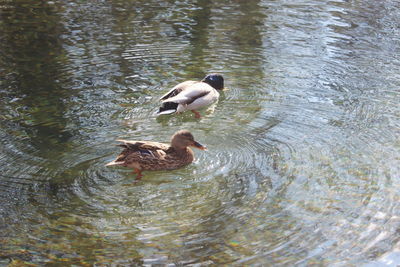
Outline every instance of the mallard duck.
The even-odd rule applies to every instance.
[[[218,74],[210,74],[200,81],[186,81],[179,84],[174,87],[159,99],[162,100],[162,105],[159,109],[158,115],[166,114],[179,113],[190,110],[194,113],[196,118],[201,118],[200,113],[195,110],[209,105],[217,101],[219,97],[219,92],[216,90],[222,90],[224,87],[224,80],[222,76]]]
[[[193,136],[188,130],[180,130],[172,136],[170,144],[146,141],[138,141],[116,140],[123,143],[116,146],[119,146],[125,148],[116,159],[105,165],[108,166],[121,166],[131,168],[133,168],[138,180],[142,177],[141,170],[170,170],[179,168],[189,164],[194,161],[194,153],[189,147],[191,146],[202,150],[206,150],[206,147],[195,141]]]

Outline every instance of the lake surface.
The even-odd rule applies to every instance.
[[[23,264],[96,266],[115,265],[207,266],[211,265],[256,266],[393,266],[400,261],[400,3],[396,1],[312,1],[203,0],[193,1],[67,1],[5,0],[0,4],[0,265],[18,266]],[[120,152],[114,140],[121,138],[169,142],[171,134],[180,129],[189,129],[198,141],[208,147],[208,151],[195,151],[196,161],[187,167],[172,171],[145,172],[142,180],[137,183],[130,169],[103,167]],[[216,105],[201,111],[202,119],[196,119],[191,112],[180,115],[155,117],[160,96],[179,82],[190,79],[198,80],[212,72],[222,73],[226,87]]]

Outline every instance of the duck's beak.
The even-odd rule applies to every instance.
[[[201,150],[207,150],[207,148],[199,143],[195,141],[193,141],[193,147],[195,147]]]

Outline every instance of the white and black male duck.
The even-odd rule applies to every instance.
[[[222,90],[224,87],[224,80],[221,74],[210,74],[200,81],[187,81],[180,83],[174,87],[159,99],[162,100],[162,105],[159,109],[158,115],[177,113],[181,113],[185,111],[190,110],[194,113],[196,118],[200,118],[201,116],[197,110],[203,107],[208,106],[217,101],[219,97],[219,93],[218,90]]]

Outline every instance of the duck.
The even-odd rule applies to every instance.
[[[190,147],[194,147],[203,150],[207,150],[207,148],[196,141],[191,133],[186,130],[181,130],[174,133],[171,138],[170,144],[148,141],[140,141],[118,140],[117,141],[122,143],[117,145],[125,149],[117,156],[116,159],[106,164],[106,166],[121,166],[131,168],[133,168],[133,173],[137,174],[136,180],[142,179],[142,170],[171,170],[180,168],[194,162],[194,153]]]
[[[162,104],[158,111],[158,115],[181,113],[185,111],[190,110],[194,113],[196,118],[201,118],[201,116],[197,109],[210,105],[218,100],[219,96],[219,90],[223,90],[224,86],[224,79],[222,75],[214,73],[206,75],[206,77],[200,81],[186,81],[178,84],[160,98]]]

